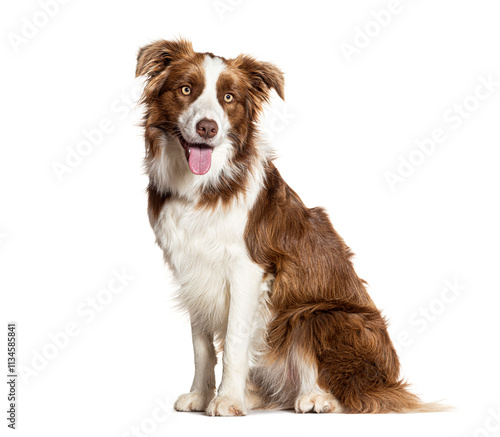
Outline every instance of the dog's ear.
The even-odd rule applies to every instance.
[[[280,98],[284,100],[284,76],[282,71],[277,67],[271,63],[259,61],[252,57],[247,55],[240,55],[233,61],[236,67],[244,71],[249,82],[249,94],[250,98],[249,105],[249,110],[252,117],[261,111],[263,104],[269,101],[270,96],[270,92],[273,88]]]
[[[168,66],[177,59],[190,56],[194,53],[191,42],[183,39],[173,40],[175,41],[160,40],[141,48],[138,53],[136,71],[136,77],[141,76],[147,76],[147,81],[144,96],[158,94],[161,89],[166,78],[167,70]]]
[[[152,77],[161,73],[171,62],[180,57],[188,56],[192,54],[193,50],[191,42],[184,39],[179,39],[174,41],[160,40],[155,42],[141,48],[138,53],[137,59],[136,76],[146,75]]]

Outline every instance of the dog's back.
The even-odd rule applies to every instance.
[[[182,411],[205,411],[211,415],[242,415],[250,408],[294,408],[298,412],[380,412],[433,411],[441,408],[433,404],[423,404],[399,379],[399,362],[387,332],[386,323],[368,295],[363,281],[355,273],[351,260],[352,253],[333,228],[327,215],[321,208],[307,209],[298,196],[283,180],[272,162],[272,153],[258,138],[257,119],[273,88],[283,99],[284,75],[274,66],[244,55],[229,60],[206,53],[196,53],[187,41],[155,42],[139,51],[137,74],[148,76],[143,99],[145,104],[146,168],[149,175],[149,216],[159,244],[179,284],[179,303],[190,313],[195,359],[195,375],[190,392],[179,397],[175,408]],[[215,398],[215,360],[214,340],[223,348],[223,378]]]

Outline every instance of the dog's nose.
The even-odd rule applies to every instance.
[[[210,139],[214,137],[215,137],[218,132],[218,127],[217,123],[213,120],[210,120],[205,118],[199,121],[196,126],[196,130],[199,135],[203,138],[206,139]]]

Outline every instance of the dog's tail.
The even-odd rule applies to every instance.
[[[338,399],[346,413],[430,412],[450,409],[439,403],[424,403],[415,395],[409,392],[406,383],[399,379],[399,361],[387,331],[386,321],[375,307],[352,304],[341,300],[316,300],[304,303],[280,312],[270,323],[268,341],[272,359],[278,360],[293,350],[300,350],[306,357],[315,359],[318,373],[317,383],[319,387],[331,393]]]
[[[451,408],[439,402],[424,402],[420,400],[418,396],[408,391],[406,382],[398,381],[396,383],[390,384],[384,384],[361,393],[359,395],[350,393],[348,395],[348,400],[345,399],[343,404],[345,413],[388,413],[392,412],[399,413],[436,412],[448,411]]]

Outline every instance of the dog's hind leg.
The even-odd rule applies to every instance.
[[[271,352],[270,361],[278,362],[291,355],[291,351],[304,351],[298,356],[313,365],[305,368],[312,369],[309,374],[304,370],[304,366],[298,367],[300,376],[300,392],[295,403],[296,411],[315,411],[330,407],[328,403],[329,395],[336,396],[345,413],[371,413],[437,411],[443,411],[446,407],[433,403],[424,403],[415,395],[409,392],[406,383],[399,378],[399,360],[387,332],[386,323],[376,307],[355,305],[350,303],[332,299],[307,302],[295,307],[286,309],[277,315],[269,325],[269,348]]]
[[[321,413],[339,413],[343,411],[340,403],[335,396],[319,387],[317,381],[318,375],[316,363],[310,363],[304,362],[298,367],[300,382],[300,387],[299,392],[294,404],[294,409],[296,413],[306,413],[310,412]]]
[[[277,357],[273,357],[272,353],[264,357],[260,365],[252,370],[247,388],[247,401],[252,409],[291,409],[298,413],[305,413],[309,412],[324,413],[343,412],[340,403],[332,394],[322,389],[318,384],[318,375],[316,359],[306,348],[302,348],[298,342],[291,344],[285,353]]]

